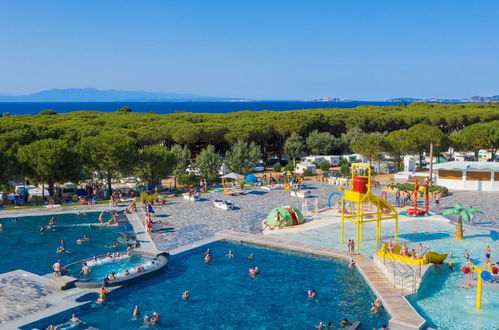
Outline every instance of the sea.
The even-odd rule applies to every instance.
[[[43,110],[53,110],[59,113],[65,113],[74,111],[87,110],[109,112],[113,112],[122,107],[127,106],[135,112],[166,114],[181,112],[200,113],[227,113],[239,111],[279,111],[324,108],[351,108],[363,105],[374,105],[378,106],[391,105],[397,105],[397,103],[391,102],[362,101],[342,102],[290,101],[275,101],[223,102],[196,102],[193,101],[189,102],[0,102],[0,114],[8,113],[14,115],[36,114]]]

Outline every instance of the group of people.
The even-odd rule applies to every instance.
[[[159,322],[160,316],[157,312],[153,312],[151,316],[145,315],[143,319],[144,325],[143,323],[143,328],[147,328],[150,326],[154,326]],[[137,304],[134,308],[132,316],[132,320],[137,320],[140,314],[140,310]]]
[[[349,239],[347,243],[347,254],[350,255],[354,255],[355,253],[355,241],[351,239]]]
[[[322,322],[318,323],[320,324],[314,327],[321,330],[328,328],[333,328],[333,326],[331,321],[326,324]],[[352,325],[352,321],[351,323],[347,318],[345,318],[339,322],[339,324],[340,328],[344,328],[350,325]]]

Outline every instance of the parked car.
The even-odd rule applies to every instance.
[[[265,170],[265,165],[262,160],[261,162],[257,163],[251,170],[254,172],[264,172]]]

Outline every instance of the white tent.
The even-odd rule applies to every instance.
[[[243,175],[231,172],[231,173],[221,176],[222,179],[235,179],[235,180],[244,178],[245,176]]]

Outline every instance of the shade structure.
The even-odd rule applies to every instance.
[[[300,224],[304,222],[304,218],[301,212],[295,207],[286,206],[282,206],[274,209],[268,214],[267,219],[267,224],[271,226],[291,226]]]
[[[245,181],[249,183],[257,183],[258,181],[257,177],[255,175],[251,174],[249,174],[248,176],[247,174]]]
[[[239,174],[231,172],[232,173],[229,173],[225,175],[221,176],[221,178],[226,179],[235,179],[235,180],[239,179],[244,178],[244,175]]]

